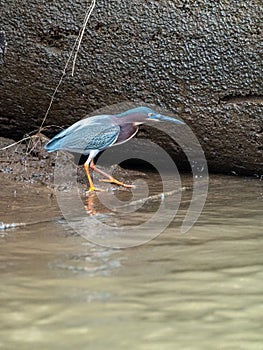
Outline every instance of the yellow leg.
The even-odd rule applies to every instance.
[[[89,188],[88,192],[97,191],[101,191],[100,189],[96,188],[95,187],[92,179],[90,173],[89,169],[89,165],[90,164],[86,163],[85,162],[84,167],[88,180],[89,184]]]
[[[131,188],[135,187],[133,185],[129,185],[119,181],[115,179],[115,178],[108,174],[97,168],[92,160],[90,164],[91,169],[96,172],[100,174],[106,178],[107,179],[103,179],[99,180],[102,182],[106,182],[115,184],[126,188]]]
[[[134,186],[132,185],[126,184],[115,179],[116,178],[111,177],[108,179],[101,179],[98,181],[103,182],[111,183],[127,188],[134,188]]]

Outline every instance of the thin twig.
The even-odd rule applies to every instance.
[[[6,150],[16,145],[18,145],[22,143],[22,142],[32,138],[35,134],[36,135],[40,132],[39,129],[36,129],[27,134],[29,136],[26,136],[20,140],[4,147],[0,148],[1,152],[2,151]],[[44,127],[40,130],[42,131],[51,127],[55,127],[60,128],[59,126],[55,125],[49,125]]]
[[[136,206],[140,204],[144,204],[147,201],[155,201],[159,199],[163,202],[165,198],[165,197],[169,197],[175,194],[177,194],[192,188],[188,187],[185,186],[178,189],[170,191],[158,193],[158,194],[142,198],[141,198],[137,200],[122,204],[121,206],[116,206],[115,209],[120,209],[124,207]]]
[[[72,66],[72,77],[74,74],[76,62],[80,47],[87,24],[92,13],[96,4],[96,0],[92,0],[92,2],[89,8],[86,13],[82,28],[80,32],[79,38],[78,39],[78,43],[73,61]]]
[[[62,74],[58,83],[51,97],[51,99],[49,105],[39,129],[39,132],[41,132],[44,124],[48,116],[49,112],[51,108],[58,90],[62,83],[65,75],[66,75],[66,71],[76,48],[76,52],[73,60],[72,71],[72,75],[73,77],[75,65],[77,57],[77,56],[81,43],[85,30],[88,21],[91,15],[96,4],[96,0],[92,0],[91,4],[86,12],[83,26],[80,32],[75,41],[71,51],[64,67]]]
[[[68,58],[65,65],[63,70],[59,81],[52,94],[49,105],[45,114],[43,120],[39,129],[39,133],[40,132],[43,130],[43,126],[47,118],[53,103],[58,90],[62,83],[65,75],[66,75],[66,71],[72,57],[76,46],[77,45],[78,37],[75,42]]]
[[[9,145],[2,148],[1,149],[1,150],[5,150],[21,143],[26,140],[30,139],[31,137],[32,136],[27,136],[29,137],[26,137],[20,140]]]
[[[47,109],[41,124],[38,130],[33,132],[31,132],[27,135],[29,135],[18,141],[2,148],[0,150],[5,150],[10,148],[16,145],[18,145],[24,141],[31,139],[31,135],[35,133],[40,133],[44,130],[50,126],[43,127],[44,123],[45,123],[48,116],[56,95],[61,85],[66,74],[67,69],[73,56],[74,55],[72,66],[72,77],[74,74],[77,57],[83,37],[88,21],[94,9],[96,4],[96,0],[92,0],[92,1],[87,10],[85,14],[83,25],[75,41],[71,51],[65,65],[58,83],[54,90],[50,100],[50,102]]]
[[[33,225],[37,225],[43,223],[48,223],[53,222],[58,220],[62,220],[65,219],[61,216],[53,219],[46,219],[33,222],[26,222],[8,223],[0,222],[0,231],[4,230],[13,229],[20,227],[30,226]]]

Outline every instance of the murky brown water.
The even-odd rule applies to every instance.
[[[5,222],[30,222],[52,220],[37,224],[0,232],[0,267],[1,273],[0,296],[1,323],[0,332],[0,348],[7,349],[123,349],[169,349],[200,350],[209,349],[250,350],[263,349],[263,251],[262,208],[263,190],[261,180],[212,176],[207,203],[198,223],[185,235],[175,234],[176,222],[171,224],[159,237],[142,246],[123,250],[117,250],[94,245],[75,233],[60,216],[54,200],[45,192],[23,186],[11,185],[5,182],[2,190],[1,213]]]

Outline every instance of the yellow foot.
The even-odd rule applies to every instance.
[[[133,185],[129,185],[119,181],[113,178],[109,178],[111,179],[101,179],[98,181],[103,182],[111,183],[127,188],[132,188],[136,187]]]
[[[100,191],[104,191],[102,189],[91,186],[89,189],[89,190],[86,191],[86,193],[91,193],[95,191],[102,192]]]

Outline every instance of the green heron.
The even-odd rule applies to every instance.
[[[58,134],[54,137],[45,145],[45,149],[49,152],[63,150],[75,154],[83,155],[88,157],[84,164],[84,166],[89,183],[89,191],[96,191],[90,173],[89,168],[106,178],[100,181],[113,183],[128,188],[134,187],[117,180],[111,176],[96,167],[94,163],[94,159],[98,153],[112,146],[121,144],[127,141],[136,135],[140,125],[148,121],[164,121],[173,122],[179,124],[186,124],[177,119],[162,115],[146,107],[138,107],[115,115],[99,115],[80,120]]]

